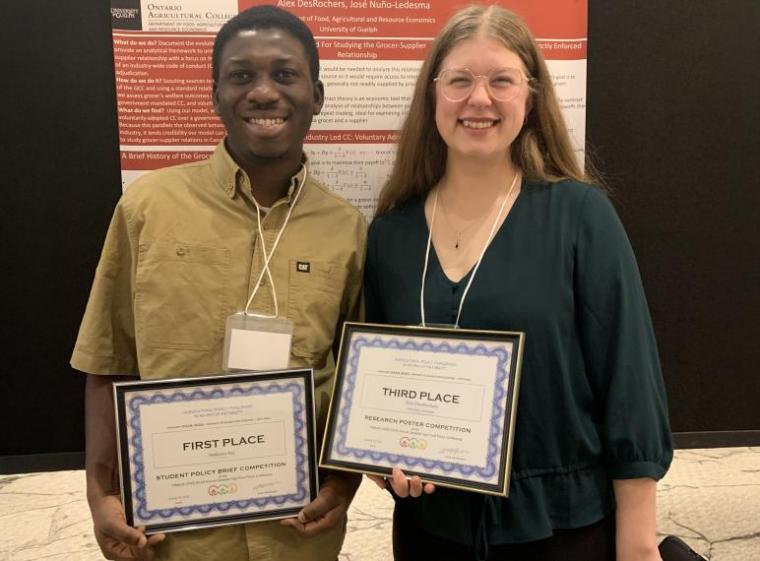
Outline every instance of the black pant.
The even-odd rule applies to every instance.
[[[537,541],[515,544],[489,545],[487,561],[615,561],[615,535],[614,518],[611,516],[591,525],[574,529],[556,529],[551,537]],[[393,540],[394,561],[472,561],[476,559],[475,549],[427,533],[417,528],[413,520],[399,511],[403,509],[396,508],[394,512]]]

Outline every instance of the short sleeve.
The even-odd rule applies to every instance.
[[[90,374],[119,375],[138,375],[133,308],[133,274],[136,249],[132,240],[128,221],[122,200],[117,207],[112,218],[101,255],[78,336],[71,359],[71,367]]]
[[[585,362],[591,386],[598,401],[602,406],[600,412],[605,460],[610,478],[617,479],[648,477],[658,479],[665,475],[672,459],[672,444],[664,385],[650,316],[634,254],[622,225],[609,200],[600,190],[593,188],[588,190],[583,200],[576,241],[575,274],[578,319]]]

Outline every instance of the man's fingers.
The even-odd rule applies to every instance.
[[[161,542],[166,538],[166,533],[158,533],[150,535],[145,535],[146,530],[145,526],[140,526],[136,529],[146,537],[146,546],[152,546],[156,545]]]
[[[337,509],[332,509],[323,516],[315,520],[304,525],[303,530],[301,533],[304,537],[310,537],[335,526],[339,523],[343,513]]]
[[[118,544],[120,545],[113,550],[113,556],[108,556],[107,559],[111,559],[114,561],[135,561],[135,558],[130,547],[123,544]]]
[[[106,558],[116,561],[153,561],[155,554],[154,547],[166,539],[166,534],[161,533],[149,536],[144,535],[145,527],[132,528],[122,523],[105,523],[99,530],[102,539],[97,539]]]
[[[306,524],[320,518],[337,506],[338,502],[334,494],[327,489],[323,488],[318,494],[316,498],[302,509],[297,516],[298,521],[302,524]]]
[[[349,479],[336,476],[327,476],[324,481],[316,498],[302,509],[295,518],[287,519],[281,522],[284,525],[292,528],[303,537],[309,537],[318,533],[331,529],[339,524],[345,523],[345,514],[349,503],[360,481],[360,477],[352,475]]]
[[[162,542],[166,539],[166,534],[162,533],[157,533],[147,537],[147,546],[153,547]]]
[[[133,548],[121,542],[118,542],[106,537],[104,542],[103,540],[98,542],[101,548],[101,551],[106,559],[114,561],[135,561],[135,557],[133,553]]]
[[[154,547],[166,539],[166,534],[162,533],[146,536],[146,542],[144,546],[140,547],[133,547],[132,551],[136,559],[140,561],[152,561],[155,557],[155,552]],[[144,525],[137,528],[139,532],[144,534],[145,530]]]
[[[321,531],[330,527],[340,518],[345,510],[337,508],[340,504],[335,495],[327,489],[323,487],[318,496],[301,510],[295,518],[284,519],[281,523],[294,529],[303,537],[309,537]]]
[[[121,522],[106,522],[101,529],[103,534],[116,541],[133,547],[142,548],[147,544],[147,539],[144,533]]]
[[[303,529],[304,524],[299,521],[296,517],[290,517],[292,518],[287,518],[280,520],[281,525],[291,527],[299,531]]]
[[[333,527],[339,523],[343,513],[340,509],[331,509],[322,516],[316,519],[306,523],[302,523],[296,518],[282,519],[281,524],[292,528],[302,537],[310,537],[321,532]]]

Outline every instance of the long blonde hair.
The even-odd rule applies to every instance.
[[[525,124],[510,148],[511,159],[527,179],[550,182],[566,179],[601,183],[591,166],[586,174],[578,165],[545,62],[531,33],[521,19],[511,11],[495,5],[472,5],[458,12],[449,20],[432,44],[418,76],[409,111],[401,130],[395,162],[390,177],[380,192],[376,215],[380,215],[414,197],[425,195],[442,179],[446,168],[447,148],[435,125],[435,90],[433,82],[443,60],[456,45],[481,33],[500,42],[519,56],[530,78],[530,110]]]

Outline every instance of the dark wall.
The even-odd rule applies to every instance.
[[[68,361],[111,213],[121,191],[115,113],[115,97],[108,3],[79,0],[70,2],[4,2],[1,11],[0,67],[3,75],[0,91],[2,112],[0,162],[2,182],[0,240],[2,320],[0,324],[2,380],[0,403],[0,456],[77,452],[83,450],[83,376],[69,369]]]
[[[590,0],[590,26],[588,105],[588,141],[595,150],[615,192],[615,202],[635,249],[650,304],[668,390],[673,431],[760,431],[760,375],[760,321],[760,181],[760,2],[748,0],[712,1]]]
[[[760,431],[760,416],[755,402],[760,394],[760,321],[760,228],[754,215],[760,201],[760,2],[749,0],[700,1],[688,0],[590,0],[588,139],[615,193],[615,201],[637,253],[659,341],[675,431]],[[20,469],[13,456],[32,454],[76,454],[82,450],[82,377],[67,366],[109,217],[120,191],[111,44],[107,2],[76,1],[4,3],[0,13],[4,28],[0,48],[2,79],[2,193],[0,233],[2,316],[0,471]]]

